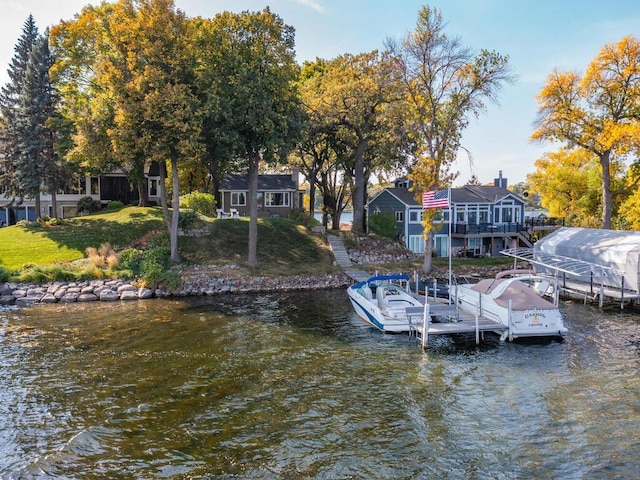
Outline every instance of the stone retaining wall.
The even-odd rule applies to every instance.
[[[416,254],[410,251],[402,252],[385,253],[383,252],[370,252],[355,250],[348,250],[349,259],[355,264],[361,265],[372,264],[382,264],[407,261],[412,261],[424,255],[422,254]]]
[[[146,288],[140,288],[126,281],[112,280],[107,281],[95,280],[84,282],[54,282],[41,285],[4,283],[0,285],[0,305],[9,305],[26,306],[41,303],[62,303],[108,301],[125,301],[176,296],[176,297],[238,293],[309,290],[340,288],[345,288],[353,282],[345,275],[304,276],[300,275],[276,278],[262,277],[246,277],[238,280],[195,272],[184,276],[181,288],[171,292],[160,289],[153,290]]]

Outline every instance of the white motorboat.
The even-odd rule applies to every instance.
[[[356,313],[367,323],[376,328],[385,332],[391,332],[398,333],[411,331],[410,324],[412,315],[421,319],[424,306],[422,302],[412,296],[409,290],[409,283],[410,277],[406,275],[375,275],[366,280],[348,287],[347,292]]]
[[[508,332],[510,339],[526,337],[562,337],[567,331],[557,304],[542,297],[553,288],[551,281],[548,277],[532,274],[522,274],[517,271],[500,272],[494,279],[485,279],[475,283],[458,284],[451,289],[452,301],[461,310],[472,315],[476,314],[501,323],[509,328]],[[510,274],[514,274],[512,278],[504,278]]]

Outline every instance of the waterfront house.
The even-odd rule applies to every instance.
[[[496,256],[503,249],[518,246],[532,246],[532,231],[525,219],[525,200],[507,189],[507,180],[500,172],[493,185],[467,185],[450,189],[450,208],[439,210],[439,215],[435,221],[434,242],[434,251],[439,257],[448,255],[450,214],[453,221],[451,225],[451,238],[452,254],[459,256]],[[367,203],[368,216],[386,212],[393,214],[396,221],[398,237],[408,249],[416,253],[423,253],[425,249],[422,221],[422,205],[416,198],[416,192],[410,191],[410,183],[405,177],[395,181],[393,188],[386,188]]]
[[[300,189],[298,182],[298,172],[294,169],[293,174],[264,174],[258,176],[257,200],[258,204],[258,217],[288,217],[292,211],[301,209],[303,205],[304,190]],[[230,217],[233,211],[240,216],[249,216],[248,189],[248,174],[231,174],[224,176],[220,188],[221,203],[220,210]]]
[[[53,211],[52,198],[50,194],[42,194],[40,198],[41,202],[41,211],[38,215],[35,210],[35,200],[31,198],[25,198],[20,205],[9,204],[11,199],[0,197],[0,225],[13,225],[17,222],[23,220],[32,221],[39,217],[48,217],[68,218],[78,216],[77,205],[79,200],[84,197],[90,197],[99,202],[104,206],[113,201],[120,201],[125,205],[136,203],[139,198],[138,190],[131,182],[123,171],[115,171],[108,174],[98,176],[78,174],[70,178],[63,189],[56,194],[57,216]],[[159,190],[160,176],[159,166],[157,162],[150,162],[145,169],[146,186],[149,201],[153,203],[160,203],[160,194]]]

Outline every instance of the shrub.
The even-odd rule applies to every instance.
[[[179,204],[180,208],[189,209],[209,217],[216,217],[216,202],[214,196],[211,194],[199,192],[194,192],[187,194],[180,197]]]
[[[94,213],[100,210],[101,206],[100,201],[96,200],[89,196],[86,196],[79,199],[77,206],[78,212]]]
[[[50,219],[46,221],[46,225],[49,226],[59,226],[64,224],[64,220],[59,218],[50,218]]]
[[[180,283],[180,277],[178,272],[171,269],[170,258],[170,250],[165,246],[156,246],[147,250],[129,249],[124,250],[120,255],[120,263],[118,267],[118,272],[123,276],[137,278],[143,286],[150,288],[156,288],[160,286],[164,286],[171,290],[177,288]]]
[[[290,216],[295,222],[300,224],[308,228],[320,225],[322,224],[310,214],[308,212],[300,210],[295,210]]]
[[[382,213],[376,213],[369,216],[368,227],[369,225],[369,231],[378,235],[389,238],[395,238],[397,234],[397,227],[395,218],[393,214],[389,212]]]
[[[185,211],[180,211],[179,213],[178,224],[179,228],[183,230],[187,230],[191,229],[195,227],[199,219],[199,215],[197,211],[193,210],[187,210]]]
[[[106,208],[109,210],[118,210],[123,208],[124,206],[123,202],[116,200],[112,201],[111,201],[108,203]]]
[[[116,268],[120,260],[118,255],[109,243],[106,243],[101,245],[99,249],[95,249],[94,247],[87,247],[85,251],[90,262],[96,267],[114,269]]]
[[[43,266],[32,264],[25,264],[17,276],[12,279],[20,283],[43,283],[53,281],[66,281],[75,280],[76,276],[75,272],[69,269],[65,269],[62,265],[57,265]]]
[[[9,281],[9,280],[11,273],[10,271],[3,267],[0,267],[0,282],[5,282]]]

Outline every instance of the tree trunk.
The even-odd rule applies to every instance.
[[[159,190],[160,196],[160,200],[163,212],[163,216],[167,225],[169,225],[171,221],[171,215],[169,211],[166,187],[167,172],[166,171],[166,163],[164,160],[159,162],[160,175]]]
[[[52,190],[51,197],[51,203],[52,209],[51,207],[52,213],[52,218],[58,218],[57,203],[57,195],[55,191],[56,190]]]
[[[314,218],[315,210],[315,194],[316,190],[315,183],[312,181],[309,182],[310,187],[309,192],[310,203],[309,208],[309,213],[312,218]]]
[[[137,188],[139,196],[139,200],[138,205],[140,207],[147,207],[150,205],[148,193],[148,179],[145,177],[143,177],[143,180],[137,182]]]
[[[172,212],[170,230],[170,237],[171,259],[172,262],[177,263],[180,261],[180,257],[178,249],[178,231],[179,209],[179,185],[178,158],[177,151],[172,147],[171,152],[172,186],[173,186],[172,207]]]
[[[610,185],[611,181],[610,166],[610,151],[607,151],[600,156],[600,160],[602,171],[602,229],[611,229],[612,211],[612,198]]]
[[[248,264],[251,268],[258,265],[257,254],[257,242],[258,238],[257,219],[257,195],[258,179],[260,155],[256,149],[248,148],[249,164],[249,187],[248,191],[249,209],[249,225]]]
[[[35,194],[35,216],[34,220],[38,221],[37,220],[42,218],[41,211],[41,202],[40,193]],[[28,222],[28,215],[26,219]]]
[[[368,142],[364,139],[358,146],[355,154],[354,171],[354,182],[352,202],[353,204],[353,220],[352,229],[354,232],[365,233],[364,222],[364,204],[366,185],[365,186],[364,167],[364,153]]]
[[[423,263],[422,268],[423,273],[427,274],[431,273],[432,267],[432,257],[433,251],[432,232],[429,232],[425,241],[425,250],[424,259]]]
[[[332,215],[332,228],[336,230],[340,230],[340,223],[341,215],[345,209],[340,206],[341,202],[339,204],[335,206],[334,211]]]

